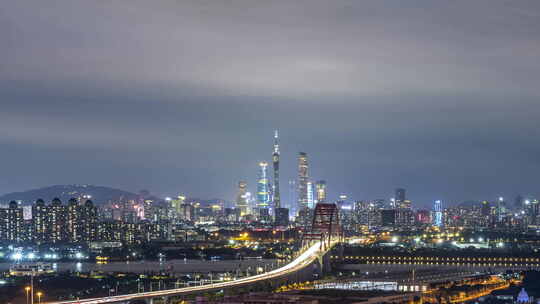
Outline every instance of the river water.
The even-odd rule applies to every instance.
[[[192,273],[196,272],[200,273],[217,272],[232,272],[238,269],[243,271],[249,268],[253,270],[257,267],[264,268],[266,264],[269,270],[272,265],[275,267],[277,262],[274,260],[231,260],[213,261],[191,260],[169,260],[164,262],[154,261],[140,261],[118,262],[110,262],[106,264],[99,264],[92,262],[64,262],[52,263],[58,272],[69,271],[88,272],[92,271],[115,272],[146,273],[156,273],[162,271],[176,273]],[[7,271],[14,264],[10,263],[0,263],[0,272]]]

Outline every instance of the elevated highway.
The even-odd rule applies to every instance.
[[[204,285],[156,291],[130,294],[88,299],[63,301],[48,302],[48,304],[91,304],[114,303],[129,303],[140,300],[152,303],[153,299],[201,293],[248,285],[268,280],[289,276],[311,265],[327,253],[338,241],[331,241],[328,246],[324,246],[318,241],[313,243],[308,247],[297,257],[292,261],[284,266],[268,272],[231,281]]]

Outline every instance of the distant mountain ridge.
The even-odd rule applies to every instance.
[[[32,203],[36,200],[40,198],[48,202],[57,197],[63,202],[67,202],[71,198],[76,198],[85,195],[90,195],[93,202],[97,204],[101,204],[120,199],[128,200],[137,198],[137,194],[122,190],[103,186],[85,185],[55,185],[53,186],[46,187],[20,192],[16,192],[10,193],[0,196],[0,203],[6,203],[13,200],[17,201],[21,201],[26,204]]]

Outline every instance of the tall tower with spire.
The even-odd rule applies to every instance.
[[[273,177],[274,181],[273,182],[273,201],[274,213],[277,208],[281,208],[280,192],[279,181],[279,169],[280,155],[278,137],[278,132],[279,131],[275,130],[274,137],[274,143],[272,159],[273,161],[273,168],[274,172]]]

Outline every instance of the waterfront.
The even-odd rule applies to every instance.
[[[251,268],[275,265],[278,261],[265,259],[259,260],[225,260],[217,261],[195,260],[170,260],[161,262],[157,261],[143,261],[110,262],[103,264],[92,262],[63,262],[53,263],[53,265],[58,272],[72,271],[75,272],[89,272],[93,271],[110,272],[147,273],[165,272],[170,273],[192,273],[197,272],[201,273],[214,272],[227,272],[239,270],[244,271],[251,267]],[[0,272],[8,271],[14,263],[0,263]]]

